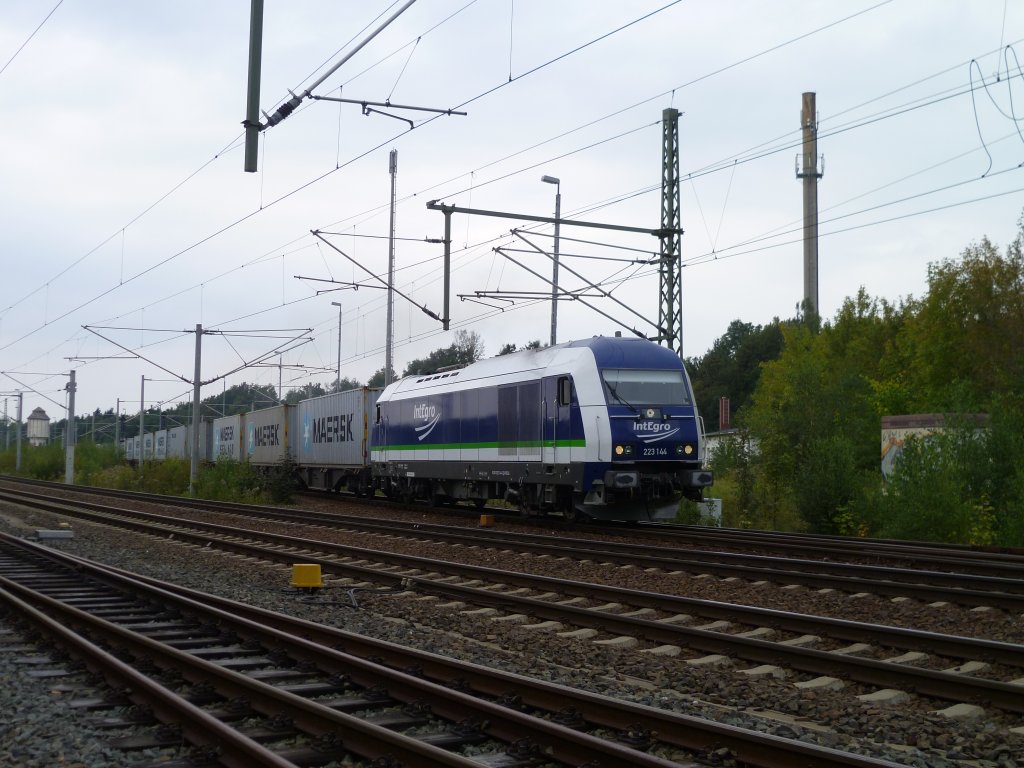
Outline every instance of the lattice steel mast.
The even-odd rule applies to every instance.
[[[664,331],[659,341],[672,348],[682,359],[683,353],[682,337],[681,244],[678,138],[678,110],[670,108],[663,110],[661,235],[658,327]]]

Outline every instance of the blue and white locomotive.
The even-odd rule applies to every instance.
[[[371,462],[376,483],[390,496],[408,499],[425,498],[441,502],[470,501],[480,506],[492,498],[515,503],[524,514],[560,514],[573,518],[648,520],[674,517],[681,496],[699,500],[713,475],[703,467],[702,428],[685,369],[675,352],[641,338],[598,337],[482,360],[461,369],[405,378],[385,388],[377,401],[371,440]]]

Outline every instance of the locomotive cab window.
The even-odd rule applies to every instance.
[[[376,407],[376,423],[380,423],[381,419],[381,408],[379,404],[377,404]]]
[[[690,405],[692,401],[682,371],[678,370],[603,369],[602,376],[608,404],[622,404],[634,407],[645,405]]]
[[[558,379],[557,386],[557,391],[558,405],[563,406],[567,406],[571,404],[572,394],[572,386],[570,378],[567,376],[563,376]]]

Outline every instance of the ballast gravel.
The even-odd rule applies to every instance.
[[[674,711],[923,768],[1024,768],[1024,737],[1010,730],[1024,725],[1020,718],[990,710],[979,720],[957,721],[932,714],[937,703],[912,697],[895,707],[865,705],[852,697],[872,690],[851,683],[841,690],[800,691],[792,685],[799,677],[748,679],[726,667],[693,667],[680,658],[599,646],[587,640],[566,638],[437,607],[433,601],[369,590],[356,592],[357,609],[344,589],[327,589],[317,597],[300,596],[289,588],[290,570],[99,525],[73,521],[74,539],[50,542],[55,548],[182,585],[404,645]],[[0,765],[117,767],[138,765],[140,755],[107,749],[108,733],[97,733],[86,715],[68,710],[65,694],[53,694],[54,682],[29,678],[9,654],[0,652],[0,705],[6,715],[0,728]],[[551,567],[559,576],[665,592],[666,575],[583,564],[567,569],[567,563],[500,553],[376,536],[345,533],[346,543],[504,568],[540,572]],[[61,521],[57,516],[5,505],[0,508],[0,529],[23,536],[40,527],[54,527]],[[751,585],[690,578],[682,580],[681,594],[729,601],[732,588],[746,591],[740,602],[750,604]],[[804,612],[829,613],[817,608],[841,597],[803,590],[792,606]],[[1020,618],[998,613],[985,617],[995,635],[1021,633]],[[322,528],[302,532],[288,525],[288,534],[329,539]],[[880,621],[868,600],[858,605],[869,621]],[[711,764],[732,764],[727,753],[706,755]],[[245,527],[274,531],[275,524],[248,522]],[[706,588],[717,595],[694,594],[693,588]],[[176,508],[175,517],[196,514]],[[202,512],[204,520],[220,517]],[[893,609],[888,600],[880,608]]]

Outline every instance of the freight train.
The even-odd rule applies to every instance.
[[[384,389],[362,388],[218,420],[200,430],[201,456],[208,460],[246,460],[259,465],[278,464],[287,457],[294,463],[298,480],[307,487],[370,494],[379,491],[390,498],[430,500],[436,504],[466,502],[481,506],[491,500],[503,500],[529,515],[551,514],[577,519],[654,520],[674,517],[682,496],[699,501],[714,477],[704,466],[703,428],[685,369],[675,352],[642,339],[598,337],[482,360],[462,368],[406,377]],[[186,456],[189,444],[164,431],[145,436],[142,449],[147,457]],[[140,457],[138,438],[126,442],[126,457]]]

